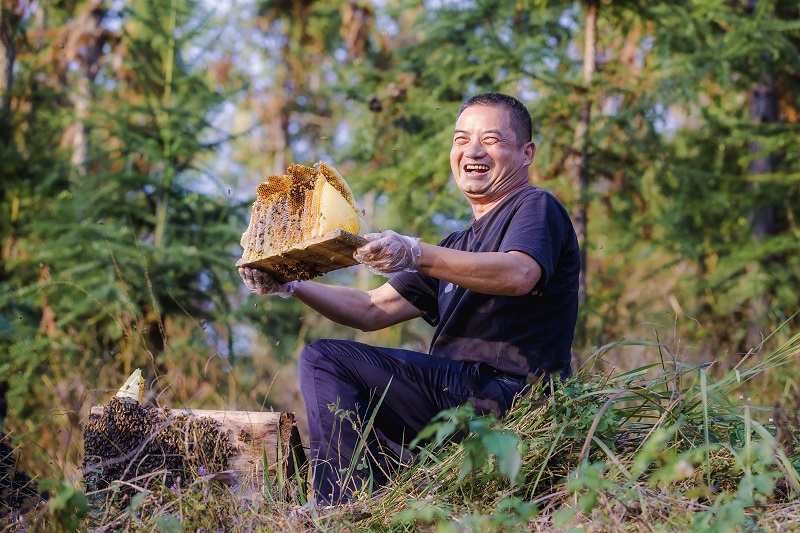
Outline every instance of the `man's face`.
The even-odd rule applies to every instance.
[[[511,124],[511,116],[508,110],[503,107],[496,107],[473,105],[464,110],[456,122],[453,143],[450,156],[451,168],[458,186],[471,203],[482,204],[496,202],[509,192],[523,183],[527,183],[527,169],[534,159],[535,145],[530,142],[519,145]]]

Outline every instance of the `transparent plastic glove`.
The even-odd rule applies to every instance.
[[[355,259],[366,266],[374,273],[386,276],[402,271],[416,272],[419,268],[421,257],[420,239],[401,235],[393,231],[389,230],[381,233],[372,233],[364,236],[368,243],[357,249],[354,255]]]
[[[279,283],[269,274],[260,270],[241,266],[241,259],[237,264],[238,270],[245,284],[253,293],[261,295],[276,295],[285,298],[292,296],[295,292],[299,282],[297,281],[292,281],[285,283]]]

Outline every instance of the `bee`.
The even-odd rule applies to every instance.
[[[111,498],[124,506],[136,492],[132,485],[123,485],[116,491],[106,491],[114,481],[135,481],[137,486],[159,483],[163,486],[187,486],[192,480],[192,472],[200,471],[191,465],[222,471],[228,469],[228,461],[239,449],[231,442],[230,431],[222,431],[220,422],[212,418],[190,418],[183,414],[174,415],[170,409],[159,410],[150,405],[142,405],[114,396],[103,409],[101,416],[92,416],[84,429],[84,452],[82,467],[86,489],[100,497]]]

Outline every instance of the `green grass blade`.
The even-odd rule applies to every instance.
[[[283,467],[284,469],[283,460],[283,448],[280,433],[277,438],[277,449],[276,472],[276,479],[278,494],[278,501],[284,501],[284,482]]]
[[[361,454],[366,444],[367,439],[373,425],[379,409],[383,402],[392,382],[391,377],[388,383],[380,398],[375,406],[369,419],[363,430],[352,458],[348,467],[344,481],[341,488],[346,489],[352,477],[358,461],[357,459]]]
[[[274,496],[272,491],[271,482],[269,474],[269,465],[267,455],[266,446],[262,441],[262,454],[263,474],[264,490],[267,496],[270,501],[274,502]]]
[[[710,449],[709,428],[708,405],[706,370],[704,367],[700,369],[701,392],[703,411],[703,427],[705,446],[706,462],[707,486],[711,487],[711,468]]]

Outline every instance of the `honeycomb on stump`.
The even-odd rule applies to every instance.
[[[206,417],[189,417],[181,413],[173,414],[169,409],[159,410],[151,406],[114,397],[103,408],[102,416],[91,418],[84,428],[84,451],[82,467],[86,491],[104,499],[111,497],[118,504],[123,505],[137,492],[134,486],[153,488],[160,484],[167,487],[188,486],[193,480],[194,472],[200,471],[201,466],[208,472],[221,472],[229,468],[229,461],[237,452],[236,445],[232,443],[229,432],[221,430],[219,421]],[[115,481],[131,482],[121,484],[117,490],[108,491]]]
[[[243,251],[243,263],[252,263],[267,257],[276,256],[295,246],[311,239],[324,236],[336,230],[342,230],[362,237],[367,231],[366,223],[359,214],[350,188],[337,170],[321,161],[312,168],[297,164],[289,165],[287,175],[271,176],[257,187],[257,198],[252,207],[250,222],[240,241]],[[294,279],[307,279],[314,276],[314,272],[289,272]],[[295,265],[294,270],[303,270]]]

